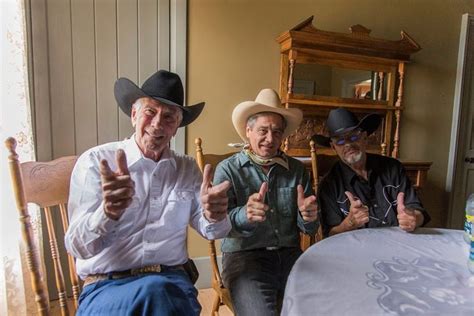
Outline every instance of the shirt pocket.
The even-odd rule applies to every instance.
[[[194,191],[190,190],[175,189],[171,191],[167,201],[164,217],[165,221],[164,222],[165,227],[170,228],[174,230],[179,229],[184,229],[189,223],[190,217],[194,196]]]
[[[291,217],[295,215],[295,211],[297,207],[296,202],[296,189],[291,187],[286,187],[284,188],[277,188],[276,193],[277,193],[276,200],[277,202],[274,208],[276,208],[280,214],[284,216]]]

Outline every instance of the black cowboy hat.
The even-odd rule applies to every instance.
[[[315,142],[325,147],[330,147],[330,141],[331,137],[336,137],[356,129],[359,128],[364,131],[369,135],[376,131],[381,121],[381,117],[376,114],[368,114],[359,121],[353,113],[344,108],[338,108],[330,111],[326,124],[326,128],[329,134],[329,137],[318,134],[313,135],[312,138]]]
[[[136,100],[143,97],[149,97],[165,104],[179,107],[183,113],[183,118],[180,127],[188,125],[198,117],[203,109],[205,101],[191,106],[184,106],[184,92],[182,82],[177,74],[164,70],[159,70],[144,82],[141,89],[133,82],[126,78],[119,78],[115,83],[114,90],[114,94],[117,102],[122,111],[129,116],[131,115],[131,109]]]

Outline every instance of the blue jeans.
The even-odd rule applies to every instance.
[[[110,279],[99,281],[84,288],[79,299],[79,307],[76,315],[193,315],[199,315],[201,311],[201,307],[197,299],[197,291],[189,279],[188,275],[183,271],[177,270],[153,274],[147,274],[117,279]]]
[[[230,293],[236,315],[248,316],[251,315],[279,315],[281,310],[284,292],[288,276],[295,262],[302,253],[301,248],[283,248],[276,250],[259,249],[255,250],[223,253],[223,269],[222,273],[223,283]]]

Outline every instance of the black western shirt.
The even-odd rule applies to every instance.
[[[429,221],[430,217],[423,207],[405,172],[404,168],[400,162],[393,158],[368,153],[366,165],[368,176],[368,181],[360,177],[348,166],[341,161],[336,162],[327,175],[322,179],[318,196],[321,210],[321,220],[324,236],[327,236],[331,228],[340,224],[349,213],[350,203],[344,191],[349,191],[369,208],[369,222],[364,225],[369,228],[387,226],[398,226],[397,213],[397,196],[399,192],[405,192],[405,206],[421,211],[424,217],[423,226]]]

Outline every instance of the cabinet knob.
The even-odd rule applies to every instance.
[[[468,163],[474,163],[474,157],[465,157],[464,161]]]

